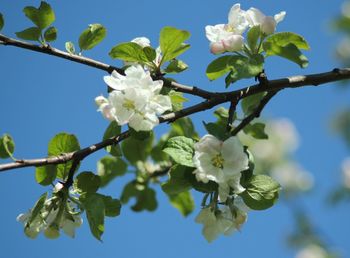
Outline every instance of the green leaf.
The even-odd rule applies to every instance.
[[[12,138],[9,134],[3,134],[1,138],[0,139],[0,158],[2,159],[6,159],[10,157],[12,157],[15,148],[15,144]]]
[[[75,50],[75,46],[74,46],[73,42],[69,41],[70,42],[66,42],[65,45],[65,49],[66,49],[68,53],[72,54],[76,54]]]
[[[167,142],[163,151],[170,155],[173,160],[178,164],[190,167],[194,167],[194,165],[192,159],[194,152],[194,141],[190,138],[189,138],[182,136],[175,136],[177,137],[170,138]]]
[[[117,157],[105,156],[98,161],[97,166],[98,175],[100,176],[101,182],[100,186],[103,187],[110,183],[115,177],[124,175],[126,173],[127,169],[127,165],[125,161]]]
[[[105,204],[104,199],[101,195],[94,193],[90,194],[86,194],[80,196],[80,201],[81,201],[86,212],[87,219],[89,224],[91,233],[92,233],[95,238],[101,241],[101,237],[104,231]]]
[[[245,134],[249,134],[250,135],[256,139],[268,139],[268,135],[265,132],[265,124],[261,123],[257,123],[253,124],[249,124],[246,126],[245,126],[243,130]]]
[[[153,62],[156,58],[156,54],[157,56],[155,49],[154,49],[151,47],[146,46],[146,47],[143,48],[143,52],[149,62]]]
[[[162,190],[169,195],[174,195],[190,190],[192,187],[190,180],[189,182],[189,177],[192,173],[193,172],[193,168],[191,168],[184,166],[179,165],[175,165],[170,169],[169,174],[169,180],[161,185],[162,189]]]
[[[73,186],[75,190],[79,193],[95,193],[99,189],[101,182],[101,180],[99,176],[94,174],[95,173],[87,171],[85,172],[81,172],[74,180]]]
[[[4,19],[2,13],[0,13],[0,32],[4,26]]]
[[[169,195],[169,199],[172,206],[173,206],[180,211],[181,214],[185,217],[192,213],[195,207],[194,201],[192,196],[190,192],[188,191],[184,192],[182,192],[178,194],[174,195]]]
[[[44,166],[41,166],[36,168],[35,174],[36,182],[40,184],[45,186],[49,185],[56,179],[57,173],[57,166],[55,165],[48,165]]]
[[[121,127],[116,123],[118,122],[114,121],[112,122],[111,122],[104,133],[103,138],[103,140],[105,140],[118,135],[121,133]],[[117,157],[121,157],[122,155],[121,149],[119,144],[115,144],[105,147],[105,150],[110,154],[113,156]]]
[[[304,68],[308,66],[308,59],[302,53],[298,48],[297,46],[291,43],[282,46],[278,44],[278,42],[265,41],[263,44],[263,48],[265,51],[267,56],[271,56],[274,55],[282,57],[291,61],[297,64],[302,68]]]
[[[25,40],[38,41],[40,41],[39,40],[41,33],[40,29],[36,27],[32,27],[27,29],[26,29],[22,31],[18,32],[15,33],[17,37]]]
[[[262,93],[258,93],[245,98],[242,100],[241,105],[243,111],[246,116],[250,115],[253,111],[254,112],[257,107],[260,103],[261,101],[267,93],[268,92],[260,92]]]
[[[105,216],[111,217],[115,217],[120,215],[121,205],[120,201],[118,199],[114,199],[110,196],[107,196],[101,195],[103,199],[105,208]]]
[[[133,181],[129,183],[124,187],[121,197],[121,201],[122,203],[126,203],[131,199],[129,198],[135,197],[136,199],[136,203],[130,208],[134,211],[139,212],[144,210],[153,211],[157,208],[157,203],[155,190],[151,189],[144,185],[140,185],[135,181]]]
[[[113,47],[109,53],[109,56],[114,59],[119,59],[124,61],[133,62],[138,62],[142,63],[149,62],[147,57],[142,47],[136,43],[132,42],[128,42],[126,43],[122,43],[117,45]]]
[[[44,33],[44,37],[47,42],[51,42],[55,40],[56,40],[57,36],[57,29],[54,27],[49,27]]]
[[[290,32],[281,32],[279,33],[275,33],[268,37],[265,42],[272,43],[270,44],[281,46],[287,46],[288,44],[292,44],[296,46],[299,49],[309,50],[311,48],[310,47],[305,39],[301,36],[297,34]]]
[[[168,95],[169,96],[171,100],[172,106],[173,111],[177,111],[182,109],[183,107],[183,103],[187,101],[188,101],[188,99],[184,97],[183,98],[183,93],[172,90],[171,90]]]
[[[171,60],[168,65],[165,69],[164,72],[167,73],[178,73],[182,72],[188,68],[188,65],[182,61],[181,60],[173,59],[175,60]]]
[[[231,136],[230,135],[227,131],[226,129],[226,125],[215,123],[205,123],[203,120],[203,124],[208,133],[223,141],[224,141]]]
[[[71,134],[63,133],[59,133],[51,139],[48,145],[48,155],[51,156],[57,156],[66,153],[68,153],[80,150],[80,146],[78,140],[75,135]],[[57,167],[57,177],[64,180],[66,177],[68,172],[72,165],[72,161],[70,161],[65,164],[58,164]]]
[[[166,134],[167,135],[163,135],[153,147],[151,152],[151,156],[154,161],[157,162],[161,162],[167,160],[169,160],[169,156],[165,153],[163,151],[164,146],[166,142],[168,139],[168,135]]]
[[[187,50],[190,46],[191,45],[185,44],[184,45],[184,41],[188,39],[190,37],[190,33],[188,31],[182,30],[177,29],[173,27],[165,27],[161,30],[160,35],[160,39],[159,39],[161,51],[163,55],[162,59],[162,63],[163,63],[170,60],[175,58]]]
[[[106,34],[106,29],[100,24],[90,24],[88,28],[82,32],[82,33],[79,38],[79,46],[81,50],[89,50],[93,48],[98,44],[105,38]]]
[[[227,56],[222,56],[216,59],[209,64],[206,70],[206,74],[209,80],[215,80],[229,72],[232,68],[230,61],[232,57],[231,55],[225,55]]]
[[[194,139],[198,139],[198,135],[195,129],[191,119],[189,117],[186,117],[178,119],[176,121],[171,124],[171,129],[169,137],[178,136],[183,136]]]
[[[136,164],[137,161],[145,161],[150,154],[152,150],[152,146],[154,138],[154,137],[153,133],[151,136],[146,139],[142,140],[140,140],[132,136],[123,141],[121,146],[122,148],[123,153],[126,159],[132,164]]]
[[[40,29],[40,31],[51,25],[55,20],[55,15],[53,10],[49,4],[43,1],[42,1],[39,8],[36,8],[32,6],[28,6],[23,9],[23,11],[28,18]]]
[[[30,225],[40,213],[42,209],[47,198],[48,193],[47,192],[43,194],[42,194],[37,201],[31,210],[31,216],[29,220],[28,221],[28,225]]]
[[[226,125],[228,121],[229,116],[229,112],[228,109],[227,109],[223,107],[220,107],[214,111],[214,114],[218,119],[217,123],[219,124]]]
[[[260,25],[255,25],[257,26],[253,26],[248,32],[247,35],[247,42],[249,47],[253,54],[257,52],[257,44],[261,33],[260,30]]]
[[[247,185],[243,186],[247,189],[241,194],[240,194],[244,201],[247,206],[252,209],[257,210],[263,210],[272,207],[277,200],[279,194],[280,186],[275,180],[270,177],[266,175],[253,175],[248,182]]]

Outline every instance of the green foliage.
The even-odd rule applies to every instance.
[[[129,62],[136,62],[145,63],[149,62],[148,58],[144,51],[143,50],[142,46],[138,45],[137,43],[131,42],[127,42],[125,43],[121,43],[113,47],[109,53],[109,56],[114,59],[118,59]]]
[[[182,72],[188,68],[188,65],[182,61],[180,60],[174,59],[170,61],[168,65],[165,69],[164,72],[167,73],[178,73]]]
[[[245,126],[243,130],[244,132],[245,133],[250,135],[256,139],[268,139],[268,135],[265,132],[265,127],[266,125],[262,123],[255,123],[253,124],[249,124],[246,126]]]
[[[114,178],[118,176],[122,176],[126,173],[127,169],[127,165],[125,161],[120,158],[108,156],[105,156],[98,161],[97,166],[98,175],[100,176],[101,181],[100,186],[103,187],[110,183]]]
[[[48,194],[46,193],[45,193],[41,195],[31,210],[31,216],[29,220],[28,221],[28,225],[30,225],[40,213],[40,212],[44,206],[44,204],[46,200]]]
[[[266,92],[260,92],[262,93],[258,93],[245,98],[241,101],[241,106],[243,111],[246,116],[250,115],[251,113],[255,111],[255,110],[259,105],[261,101],[265,96],[268,93]]]
[[[80,146],[78,140],[75,135],[71,134],[63,133],[59,133],[51,139],[48,145],[48,155],[51,156],[57,156],[66,153],[68,153],[80,150]],[[65,164],[61,164],[57,165],[57,177],[64,180],[66,177],[68,172],[72,165],[72,161],[70,161]]]
[[[141,184],[136,181],[133,181],[125,185],[121,197],[121,201],[123,204],[127,203],[130,199],[134,197],[136,199],[136,203],[130,208],[134,211],[139,212],[144,210],[153,211],[157,208],[157,204],[156,195],[155,191],[147,186],[148,185]]]
[[[190,138],[189,138],[182,136],[175,136],[177,137],[170,138],[165,145],[165,148],[162,150],[165,152],[178,164],[190,167],[194,167],[194,165],[192,159],[194,152],[194,141]]]
[[[105,208],[105,216],[111,217],[115,217],[120,215],[121,205],[121,204],[120,200],[116,199],[114,199],[110,196],[107,196],[101,195],[103,199]]]
[[[3,134],[1,138],[0,139],[0,158],[2,159],[6,159],[10,157],[12,157],[15,148],[15,144],[12,138],[9,134]]]
[[[79,199],[83,205],[84,209],[85,209],[87,218],[90,228],[91,233],[92,233],[95,238],[101,241],[101,237],[104,231],[104,227],[105,207],[105,203],[103,197],[99,194],[94,193],[90,194],[87,194],[81,195]]]
[[[264,59],[262,55],[256,54],[249,57],[238,55],[228,55],[220,57],[211,62],[208,66],[206,72],[207,77],[211,80],[214,80],[228,73],[229,73],[226,79],[226,86],[238,80],[245,78],[249,78],[254,77],[258,74],[263,70]]]
[[[189,175],[191,175],[193,171],[193,168],[188,167],[179,165],[175,165],[170,169],[169,174],[169,180],[161,185],[162,189],[162,190],[170,196],[171,195],[176,195],[182,192],[186,192],[192,188],[192,185],[189,179]]]
[[[44,38],[47,42],[51,42],[55,40],[56,40],[57,36],[57,29],[54,27],[49,27],[44,33]]]
[[[118,122],[114,121],[112,122],[111,122],[104,133],[103,138],[103,140],[105,140],[118,135],[121,133],[121,127],[116,123]],[[118,157],[122,156],[122,153],[119,144],[115,144],[105,147],[105,150],[110,154],[113,156]]]
[[[161,63],[172,60],[187,50],[190,46],[189,44],[185,44],[184,41],[188,39],[190,37],[190,33],[187,31],[183,30],[179,30],[175,28],[171,27],[164,27],[161,31],[159,40],[161,51],[163,55]]]
[[[55,20],[55,16],[54,12],[49,4],[43,1],[42,1],[38,9],[32,6],[28,6],[23,9],[23,11],[25,14],[41,31],[51,25]]]
[[[172,105],[172,110],[175,111],[181,110],[183,108],[183,104],[184,102],[188,101],[188,99],[184,97],[183,98],[183,93],[172,90],[171,90],[168,95],[170,97]]]
[[[5,21],[4,23],[4,18],[1,12],[0,15],[0,31],[3,29],[4,25]]]
[[[88,28],[82,32],[79,38],[79,46],[81,51],[84,50],[89,50],[93,48],[101,42],[105,37],[107,32],[105,28],[100,24],[90,24]]]
[[[170,137],[175,136],[183,136],[194,139],[198,139],[198,135],[195,129],[191,119],[189,117],[186,117],[178,119],[176,121],[171,124],[171,126]]]
[[[261,34],[260,27],[260,25],[255,25],[257,26],[254,26],[248,31],[247,36],[247,41],[249,48],[250,49],[252,53],[257,53],[257,44]]]
[[[309,46],[305,39],[299,35],[289,32],[284,32],[278,33],[269,36],[263,44],[263,48],[267,56],[276,55],[287,59],[298,64],[302,68],[307,67],[308,63],[308,59],[302,53],[300,50],[301,49],[309,50]]]
[[[194,201],[192,196],[190,192],[189,191],[185,191],[178,194],[173,195],[169,195],[169,200],[172,206],[179,210],[180,213],[185,217],[192,213],[195,207]]]
[[[143,48],[143,50],[144,54],[149,62],[153,62],[156,58],[156,54],[157,56],[155,49],[154,49],[151,47],[146,46],[146,47]]]
[[[137,161],[145,161],[150,154],[152,150],[152,146],[154,138],[154,134],[151,134],[150,137],[146,138],[147,139],[141,140],[137,139],[136,137],[132,135],[122,142],[122,145],[121,145],[123,153],[126,159],[132,164],[136,164]]]
[[[75,47],[73,43],[74,42],[68,41],[70,42],[66,42],[65,45],[65,49],[66,49],[68,53],[72,54],[76,54]]]
[[[99,176],[94,174],[95,173],[87,171],[85,172],[81,172],[74,180],[73,186],[75,190],[79,193],[95,193],[99,189],[101,182],[101,180]]]
[[[19,32],[17,32],[15,33],[17,37],[25,40],[38,41],[39,41],[41,34],[41,30],[39,28],[35,27],[31,27]]]
[[[51,165],[41,166],[36,168],[35,175],[36,182],[44,186],[50,185],[56,178],[57,174],[57,166],[55,165],[53,165],[49,164]]]
[[[280,186],[275,180],[270,177],[266,175],[253,175],[248,182],[242,186],[247,189],[242,193],[240,194],[244,201],[246,205],[250,208],[254,210],[263,210],[272,207],[277,200],[279,194]]]
[[[223,124],[213,123],[207,123],[203,122],[203,124],[208,133],[223,141],[230,137],[230,136],[226,129],[226,126],[222,125]]]

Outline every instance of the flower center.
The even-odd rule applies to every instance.
[[[223,169],[221,168],[223,168],[224,159],[221,154],[220,152],[218,155],[217,153],[217,155],[213,157],[211,161],[213,166],[219,168]]]
[[[127,109],[130,110],[134,110],[135,108],[134,101],[133,101],[129,99],[125,99],[123,104],[122,106]]]

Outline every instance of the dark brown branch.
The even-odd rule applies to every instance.
[[[97,61],[86,57],[69,53],[50,46],[41,46],[33,44],[23,41],[7,37],[7,36],[0,34],[0,44],[22,48],[62,58],[75,62],[89,66],[101,70],[111,73],[115,70],[116,71],[121,74],[124,74],[124,70],[120,68]],[[170,87],[177,91],[194,95],[207,99],[211,98],[215,94],[208,91],[202,90],[196,87],[188,86],[175,82],[173,82],[162,77],[159,80],[163,80],[165,86]]]

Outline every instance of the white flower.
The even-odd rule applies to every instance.
[[[157,115],[163,114],[166,110],[171,110],[171,102],[169,96],[159,94],[164,82],[160,80],[153,81],[149,72],[145,70],[139,65],[129,67],[125,71],[125,76],[121,75],[114,71],[110,76],[105,76],[104,79],[107,84],[114,90],[109,95],[108,100],[100,97],[94,101],[101,103],[99,109],[107,119],[116,121],[119,125],[130,124],[128,125],[137,131],[148,131],[153,129],[153,127],[159,123]]]
[[[267,35],[273,34],[274,33],[276,29],[276,25],[283,20],[286,14],[285,10],[275,15],[273,16],[275,17],[269,16],[265,16],[261,11],[253,7],[246,11],[246,17],[249,23],[250,28],[251,27],[255,26],[260,25],[261,31]]]
[[[204,224],[203,225],[202,233],[208,242],[211,242],[217,238],[221,233],[227,236],[231,234],[235,231],[240,229],[242,225],[246,222],[247,218],[247,214],[245,210],[240,209],[242,201],[240,197],[237,197],[237,202],[235,198],[233,205],[233,211],[227,206],[223,206],[215,211],[210,207],[203,208],[198,215],[195,220],[198,223]]]
[[[297,253],[296,258],[325,258],[329,257],[329,256],[326,251],[321,247],[317,245],[312,244],[305,247]]]
[[[228,17],[228,25],[230,26],[230,30],[235,33],[238,34],[243,34],[249,24],[247,19],[246,17],[246,13],[245,11],[240,9],[240,4],[236,4],[231,7]]]
[[[244,151],[243,147],[237,137],[231,137],[224,142],[219,140],[212,135],[208,134],[201,138],[199,142],[194,145],[195,153],[193,159],[196,169],[193,173],[195,174],[197,180],[206,183],[210,180],[219,184],[219,193],[221,201],[225,201],[228,195],[231,186],[236,194],[244,191],[244,189],[239,182],[241,175],[241,171],[248,169],[248,158]]]
[[[62,219],[60,223],[60,228],[62,228],[63,232],[67,235],[73,238],[75,237],[75,228],[80,227],[83,221],[82,220],[80,216],[81,215],[76,215],[66,214]]]
[[[136,37],[138,38],[134,38],[134,39],[130,41],[137,44],[144,48],[145,47],[149,47],[151,43],[149,39],[145,37]]]

